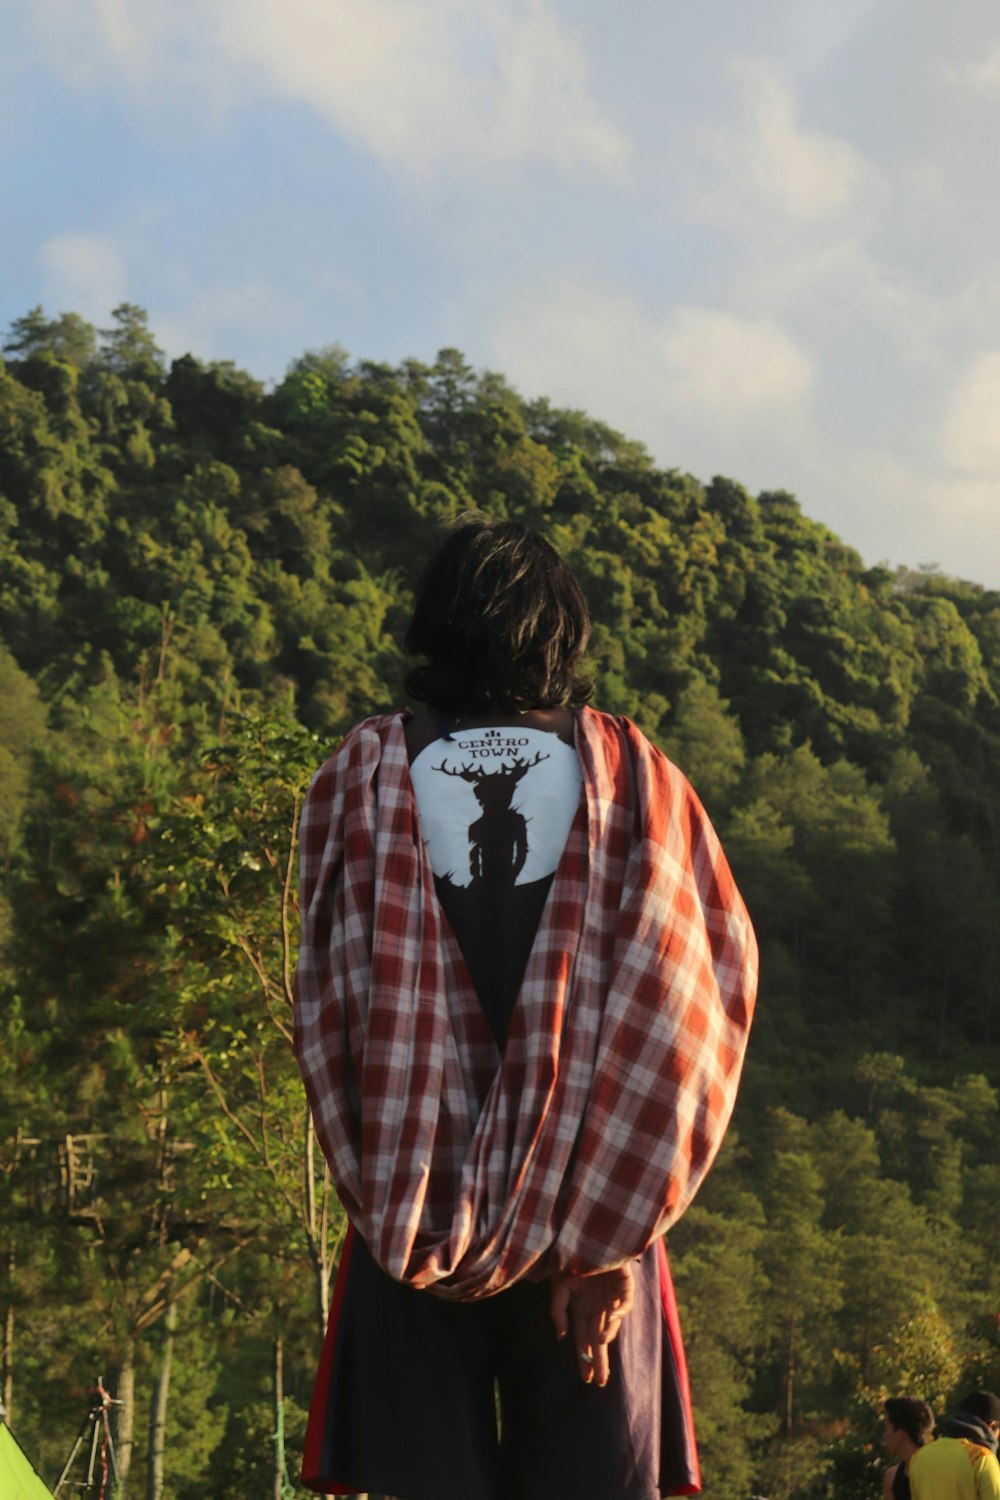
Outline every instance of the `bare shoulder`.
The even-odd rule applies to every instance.
[[[409,760],[413,761],[425,747],[439,737],[441,732],[440,716],[425,710],[414,713],[404,724],[404,734]]]

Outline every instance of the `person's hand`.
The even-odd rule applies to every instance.
[[[587,1383],[607,1384],[610,1371],[608,1348],[618,1334],[623,1320],[634,1305],[634,1284],[632,1266],[628,1264],[611,1270],[580,1277],[559,1277],[553,1280],[549,1310],[559,1339],[571,1333],[575,1344],[581,1377]]]

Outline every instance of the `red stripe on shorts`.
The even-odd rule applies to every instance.
[[[329,1390],[340,1314],[354,1234],[354,1227],[349,1225],[343,1246],[328,1323],[311,1402],[302,1464],[301,1483],[320,1494],[349,1495],[356,1493],[354,1487],[323,1474],[323,1436],[327,1420]]]
[[[677,1384],[683,1410],[684,1424],[687,1436],[686,1466],[690,1474],[689,1483],[670,1490],[671,1495],[691,1495],[700,1493],[702,1486],[694,1430],[694,1421],[688,1373],[676,1300],[665,1242],[662,1238],[657,1242],[661,1303],[665,1325],[664,1334],[670,1351],[664,1350],[664,1357],[672,1358],[677,1374]]]

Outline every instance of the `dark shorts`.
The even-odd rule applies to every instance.
[[[636,1265],[636,1303],[611,1350],[611,1376],[606,1388],[583,1385],[570,1338],[558,1342],[548,1313],[549,1286],[522,1282],[494,1297],[475,1303],[450,1302],[397,1283],[377,1266],[360,1237],[351,1233],[345,1248],[310,1416],[302,1482],[326,1493],[370,1492],[406,1500],[654,1500],[664,1494],[696,1494],[699,1485],[687,1390],[665,1250],[654,1245]]]

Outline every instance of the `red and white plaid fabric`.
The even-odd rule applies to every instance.
[[[544,911],[500,1058],[452,931],[440,911],[412,790],[401,714],[372,718],[355,727],[312,782],[301,824],[302,937],[295,1009],[296,1049],[319,1136],[343,1204],[377,1261],[396,1279],[463,1300],[494,1294],[519,1278],[602,1269],[639,1254],[683,1212],[715,1157],[733,1107],[755,995],[757,954],[752,928],[716,836],[687,779],[628,722],[585,708],[575,718],[584,794]]]

